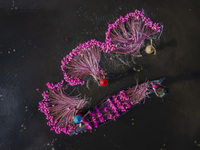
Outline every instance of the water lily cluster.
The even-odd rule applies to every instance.
[[[101,42],[94,39],[79,45],[63,58],[61,62],[61,68],[64,76],[62,81],[55,84],[51,83],[47,83],[48,90],[47,90],[42,93],[43,99],[39,104],[39,110],[46,115],[47,123],[51,128],[53,130],[58,134],[62,132],[66,134],[77,134],[76,129],[80,131],[86,128],[91,130],[110,120],[117,120],[115,119],[128,111],[128,110],[148,96],[154,90],[149,90],[154,82],[146,82],[128,89],[120,91],[110,97],[103,99],[101,103],[92,110],[88,110],[87,114],[82,114],[82,121],[78,124],[73,121],[74,117],[82,112],[83,108],[89,104],[88,99],[70,95],[66,91],[66,85],[70,86],[81,85],[85,85],[84,77],[89,75],[93,77],[96,82],[103,86],[107,86],[108,82],[106,78],[106,73],[100,65],[101,55],[108,53],[115,53],[125,55],[131,55],[134,57],[140,56],[140,50],[144,45],[145,40],[152,39],[162,30],[160,23],[153,23],[150,18],[145,17],[141,11],[135,10],[136,11],[126,14],[124,18],[122,16],[113,23],[108,25],[108,29],[106,33],[105,41]]]

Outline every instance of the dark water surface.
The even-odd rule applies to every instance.
[[[196,150],[200,149],[200,101],[199,97],[200,91],[200,44],[199,40],[200,28],[200,11],[199,7],[200,1],[196,0],[181,1],[175,0],[144,1],[124,0],[85,0],[59,1],[29,0],[21,1],[0,1],[0,49],[0,150],[85,150],[83,149],[91,150],[127,150],[131,149],[138,150]],[[141,81],[156,79],[165,76],[168,78],[166,85],[170,90],[169,95],[161,99],[153,95],[143,104],[139,105],[115,121],[110,123],[95,130],[71,137],[63,134],[59,135],[55,134],[46,124],[46,120],[44,115],[38,111],[38,102],[42,100],[42,96],[35,89],[39,88],[42,91],[47,89],[46,82],[58,83],[63,77],[60,68],[62,58],[80,43],[93,39],[104,41],[108,23],[113,23],[119,16],[135,10],[135,9],[144,10],[145,14],[154,21],[163,23],[164,28],[156,56],[149,55],[136,60],[137,64],[143,67],[143,70],[135,73],[129,72],[111,81],[108,87],[104,88],[100,88],[89,79],[88,87],[78,87],[79,91],[84,95],[91,97],[93,106],[102,100],[102,98],[129,86],[134,83],[136,76]]]

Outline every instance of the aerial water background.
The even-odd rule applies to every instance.
[[[138,0],[90,0],[56,1],[50,0],[4,1],[0,0],[0,7],[0,114],[0,149],[5,150],[86,150],[103,150],[125,150],[129,149],[142,150],[150,149],[155,150],[200,150],[200,102],[199,98],[200,84],[200,53],[199,49],[200,45],[199,39],[200,29],[200,12],[198,0],[183,1],[175,0],[154,0],[150,1]],[[169,89],[169,94],[162,99],[152,95],[143,102],[115,121],[102,126],[95,130],[70,137],[64,134],[57,135],[54,131],[50,131],[50,127],[46,125],[45,115],[38,111],[38,102],[42,100],[41,92],[47,90],[46,83],[48,82],[57,83],[64,77],[60,68],[62,58],[80,43],[83,43],[91,39],[95,39],[104,42],[108,24],[113,23],[120,15],[124,16],[136,9],[143,11],[145,15],[151,18],[153,22],[159,22],[164,26],[157,49],[157,55],[146,55],[141,58],[134,59],[134,61],[124,57],[123,58],[129,65],[118,65],[122,62],[116,60],[114,67],[103,65],[106,70],[113,73],[108,86],[104,88],[99,86],[89,76],[87,79],[87,84],[83,86],[77,86],[77,91],[91,99],[91,109],[100,102],[103,98],[135,84],[137,78],[141,83],[147,80],[153,80],[162,77],[167,77],[166,85]],[[40,92],[37,91],[38,87]]]

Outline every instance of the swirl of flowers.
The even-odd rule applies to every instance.
[[[42,93],[43,99],[39,104],[39,110],[46,115],[47,123],[58,135],[62,132],[71,135],[76,134],[81,131],[86,129],[91,130],[108,121],[113,120],[125,113],[131,108],[146,98],[149,94],[153,93],[158,86],[156,85],[162,83],[159,80],[150,82],[146,82],[142,84],[134,86],[126,90],[119,91],[118,93],[106,98],[90,112],[90,110],[82,116],[81,124],[74,123],[73,118],[81,112],[83,108],[89,104],[88,100],[85,98],[80,98],[78,94],[76,97],[66,93],[64,85],[67,84],[71,86],[80,84],[84,86],[85,82],[82,78],[89,75],[91,76],[99,83],[101,79],[104,79],[106,74],[100,66],[101,55],[103,52],[107,53],[130,54],[136,57],[141,56],[140,51],[143,46],[146,39],[154,40],[162,28],[158,23],[154,23],[139,10],[135,10],[135,12],[126,14],[125,17],[120,16],[114,23],[108,25],[108,30],[106,33],[106,37],[105,42],[100,42],[94,39],[79,45],[61,60],[61,70],[63,71],[64,79],[54,85],[53,83],[47,83],[48,90],[47,90]],[[162,91],[162,87],[156,94],[158,95]],[[151,86],[156,83],[153,87]]]
[[[131,12],[125,15],[125,17],[120,16],[113,24],[109,24],[108,26],[108,30],[106,33],[106,37],[105,44],[106,42],[105,52],[108,53],[112,52],[122,54],[130,54],[134,56],[141,56],[140,54],[140,50],[143,45],[144,45],[144,41],[147,39],[153,39],[158,35],[161,30],[161,25],[158,24],[160,23],[153,23],[150,18],[148,18],[140,11],[136,9],[134,12],[135,13]]]
[[[99,82],[101,78],[105,78],[105,74],[102,69],[101,70],[99,64],[101,57],[101,53],[103,50],[103,43],[100,42],[94,39],[93,39],[89,41],[82,44],[81,44],[74,49],[67,55],[63,59],[61,62],[61,69],[63,72],[65,81],[68,82],[68,85],[72,85],[71,86],[79,84],[83,85],[85,82],[80,79],[83,77],[89,75],[93,76],[94,79],[98,82]]]
[[[63,131],[66,135],[73,131],[76,126],[77,126],[73,121],[73,117],[82,110],[83,107],[88,104],[88,103],[87,99],[81,99],[77,96],[72,97],[64,92],[64,88],[63,83],[64,85],[64,80],[61,81],[54,85],[53,83],[47,83],[48,90],[42,93],[43,99],[39,104],[39,110],[46,115],[46,119],[48,120],[47,125],[51,127],[51,130],[55,130],[56,133],[59,134]]]

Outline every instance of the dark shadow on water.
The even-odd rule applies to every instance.
[[[176,40],[174,39],[173,39],[169,41],[164,43],[161,41],[158,48],[158,51],[161,51],[166,48],[176,48],[178,45]]]
[[[191,80],[195,80],[200,79],[200,71],[192,73],[191,72],[187,72],[174,76],[176,77],[170,76],[165,77],[167,78],[167,84],[173,83],[174,85],[174,83],[186,81]]]

